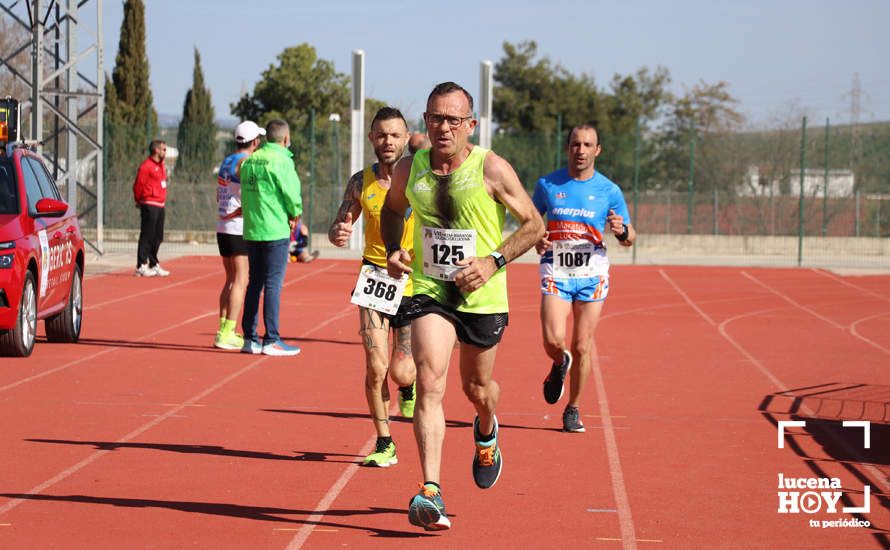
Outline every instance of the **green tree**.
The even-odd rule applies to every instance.
[[[493,116],[501,131],[552,132],[556,129],[558,115],[562,114],[568,123],[580,123],[600,118],[603,114],[600,103],[600,95],[596,88],[593,78],[587,75],[577,77],[558,64],[553,64],[547,56],[538,59],[537,44],[533,41],[525,41],[518,44],[503,43],[504,57],[495,65],[494,80]]]
[[[311,109],[316,113],[316,135],[320,141],[331,134],[329,115],[334,112],[342,117],[340,124],[349,129],[348,120],[350,105],[349,77],[335,70],[333,62],[318,58],[315,48],[308,44],[304,43],[297,46],[287,48],[277,56],[277,64],[272,64],[263,72],[252,93],[241,97],[239,101],[231,105],[231,113],[243,120],[252,119],[262,126],[272,119],[278,118],[287,121],[291,128],[291,137],[297,165],[301,172],[307,169],[309,158],[309,143],[308,128]],[[327,166],[330,161],[324,162],[315,161],[318,167]],[[348,150],[348,139],[341,139],[341,146],[344,142]]]
[[[493,113],[499,130],[493,140],[498,152],[510,160],[527,187],[531,187],[537,177],[555,168],[559,157],[564,160],[565,133],[575,125],[596,121],[605,152],[598,161],[598,166],[612,178],[629,186],[632,180],[633,168],[634,133],[639,119],[644,131],[657,121],[671,96],[667,89],[670,79],[667,69],[659,67],[654,72],[642,67],[635,75],[615,75],[608,90],[598,89],[592,75],[575,75],[546,57],[539,57],[536,43],[531,40],[517,44],[503,43],[504,57],[495,65]],[[563,130],[562,135],[555,135],[560,118]]]
[[[176,171],[190,181],[198,181],[211,172],[216,160],[217,154],[215,115],[209,90],[205,87],[200,55],[195,47],[194,57],[193,83],[186,95],[183,108],[183,114],[178,128],[177,145],[179,156],[177,160]]]
[[[711,84],[701,81],[672,102],[660,133],[657,137],[658,154],[654,161],[656,169],[662,176],[662,184],[671,189],[685,189],[689,178],[691,148],[694,134],[695,144],[695,190],[703,191],[718,188],[729,189],[741,184],[746,172],[746,161],[742,155],[741,138],[738,134],[745,119],[735,108],[737,101],[729,91],[729,84],[723,81]]]
[[[149,80],[149,66],[145,45],[145,9],[142,0],[125,0],[118,50],[111,79],[106,85],[106,142],[109,146],[106,152],[110,177],[121,177],[132,172],[146,154],[148,143],[153,139],[158,127]]]

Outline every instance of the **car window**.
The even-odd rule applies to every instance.
[[[25,162],[26,157],[22,157],[21,167],[27,196],[28,202],[28,208],[29,214],[34,215],[36,214],[36,203],[42,198],[42,195],[37,178],[29,162]]]
[[[36,159],[28,157],[26,160],[32,167],[37,178],[42,197],[60,200],[61,198],[60,194],[54,183],[42,163]]]
[[[7,158],[0,160],[0,214],[14,214],[18,213],[18,207],[17,186],[12,163]]]

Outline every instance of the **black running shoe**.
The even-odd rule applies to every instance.
[[[559,364],[553,364],[549,374],[543,384],[543,391],[546,402],[550,404],[556,404],[564,393],[564,381],[572,364],[572,354],[567,350],[563,350],[563,361]]]
[[[585,432],[585,428],[580,420],[579,409],[576,407],[567,406],[564,411],[563,416],[563,432],[569,432],[580,433]]]
[[[502,462],[502,457],[497,438],[498,434],[498,426],[497,419],[494,417],[494,428],[492,440],[484,443],[480,441],[482,437],[479,431],[479,421],[477,416],[474,421],[474,428],[475,450],[472,468],[474,481],[479,488],[486,489],[492,487],[498,480],[501,472]]]

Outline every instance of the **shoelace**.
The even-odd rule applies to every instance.
[[[434,488],[429,488],[424,484],[419,482],[418,484],[420,487],[422,495],[427,498],[431,498],[437,496],[439,491]]]
[[[376,453],[382,453],[386,451],[389,445],[389,444],[383,441],[378,440],[376,445],[375,452]]]
[[[492,466],[494,462],[494,456],[495,446],[493,445],[489,447],[477,447],[477,454],[478,462],[483,466]]]
[[[408,401],[414,399],[414,393],[413,386],[408,386],[406,387],[399,387],[399,391],[402,397],[403,401]]]
[[[569,421],[575,424],[579,424],[579,410],[576,408],[567,408],[564,415],[565,420]]]

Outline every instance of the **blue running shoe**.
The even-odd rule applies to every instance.
[[[447,516],[444,503],[439,490],[436,486],[428,484],[419,484],[421,488],[419,493],[413,497],[409,503],[408,515],[410,524],[422,527],[428,531],[450,530],[451,524]]]
[[[474,481],[479,488],[486,489],[492,487],[498,480],[501,472],[502,464],[502,455],[498,443],[498,425],[496,417],[494,419],[494,430],[491,440],[486,442],[481,442],[482,436],[479,431],[479,421],[477,416],[474,421],[475,453],[472,468]]]
[[[241,353],[252,354],[262,354],[263,347],[257,342],[250,340],[245,339],[243,346],[241,349]]]
[[[262,350],[263,354],[271,356],[295,356],[301,352],[301,348],[297,346],[290,346],[282,341],[278,341],[273,343],[263,345]]]

